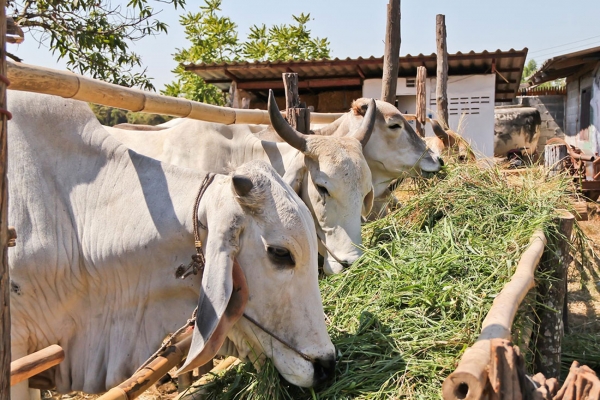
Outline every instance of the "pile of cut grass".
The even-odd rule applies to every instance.
[[[337,376],[328,384],[314,390],[302,389],[286,383],[269,362],[258,373],[251,364],[243,364],[204,387],[208,398],[273,399],[387,399],[391,398],[432,399],[441,397],[441,382],[452,372],[465,349],[476,340],[482,322],[494,298],[508,281],[533,232],[537,229],[551,230],[556,208],[568,208],[568,180],[561,177],[546,180],[542,170],[533,168],[524,175],[507,179],[495,168],[481,169],[471,164],[447,168],[445,175],[416,185],[403,185],[410,193],[402,195],[403,207],[385,218],[363,227],[365,254],[356,265],[343,274],[322,279],[320,283],[329,332],[338,352]]]

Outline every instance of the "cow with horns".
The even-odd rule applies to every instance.
[[[19,244],[8,253],[11,282],[12,356],[14,360],[56,343],[63,347],[67,358],[59,365],[12,388],[12,399],[29,399],[28,385],[40,389],[57,387],[60,392],[82,391],[90,393],[102,392],[129,377],[159,346],[165,335],[183,325],[197,306],[192,343],[183,371],[208,362],[221,347],[241,358],[270,357],[283,377],[293,384],[308,387],[321,383],[333,374],[336,354],[325,325],[317,271],[317,239],[308,207],[265,161],[254,161],[236,167],[227,175],[217,175],[208,180],[206,172],[177,167],[137,154],[114,139],[98,122],[86,103],[44,95],[11,92],[8,106],[14,117],[9,123],[10,141],[8,160],[10,222],[19,232]],[[174,272],[194,254],[194,225],[198,226],[205,261],[204,273],[177,280]],[[197,213],[193,211],[196,198],[199,202]]]
[[[251,160],[259,159],[268,161],[294,189],[312,212],[319,240],[320,252],[324,257],[323,268],[326,274],[338,273],[357,260],[361,253],[361,215],[369,214],[373,203],[373,190],[371,173],[363,152],[370,139],[375,121],[375,101],[366,104],[362,121],[352,128],[352,133],[343,137],[330,137],[303,134],[293,129],[281,115],[271,91],[269,105],[269,115],[274,129],[283,142],[262,141],[254,135],[259,127],[248,125],[224,125],[188,119],[180,120],[169,128],[156,131],[135,131],[127,129],[109,128],[114,137],[132,149],[146,155],[175,165],[221,173]]]

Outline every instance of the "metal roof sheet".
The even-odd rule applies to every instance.
[[[299,89],[318,91],[345,88],[357,89],[361,87],[364,79],[381,78],[383,73],[383,57],[376,58],[372,56],[368,58],[308,60],[250,62],[183,64],[185,70],[196,73],[206,81],[224,90],[228,90],[232,81],[236,81],[238,88],[253,92],[263,91],[269,89],[283,89],[281,74],[287,72],[299,73]],[[519,50],[475,52],[448,54],[449,75],[467,75],[497,72],[496,87],[496,101],[509,101],[517,94],[528,49]],[[416,77],[417,66],[426,66],[428,76],[435,76],[437,65],[436,53],[428,55],[420,54],[415,56],[408,54],[399,58],[399,77]]]
[[[596,64],[600,61],[600,46],[561,55],[546,60],[540,68],[532,76],[528,78],[527,82],[530,86],[537,85],[557,79],[568,77],[586,68],[593,69]]]

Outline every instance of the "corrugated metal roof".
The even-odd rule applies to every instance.
[[[195,73],[206,81],[215,85],[224,90],[228,89],[232,81],[236,81],[238,88],[253,92],[258,92],[270,89],[283,89],[281,74],[287,72],[299,73],[299,89],[318,91],[343,88],[356,89],[361,87],[364,79],[381,78],[383,71],[383,57],[377,58],[372,56],[368,58],[344,59],[249,62],[184,64],[184,69]],[[498,51],[492,52],[484,51],[479,53],[475,52],[448,54],[449,75],[467,75],[497,72],[496,87],[496,101],[510,101],[517,93],[528,49],[519,50]],[[426,66],[428,76],[435,76],[437,64],[436,53],[428,55],[421,54],[414,56],[409,54],[400,58],[399,67],[399,77],[416,77],[417,66]]]
[[[568,77],[586,68],[593,69],[596,64],[600,61],[600,46],[591,48],[554,57],[546,60],[536,73],[529,77],[527,81],[529,85],[537,85],[557,79]]]

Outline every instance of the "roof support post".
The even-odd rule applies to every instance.
[[[417,68],[416,87],[417,92],[416,97],[416,128],[417,132],[421,137],[425,137],[426,109],[426,85],[427,71],[424,66],[420,66]]]
[[[386,32],[385,49],[383,69],[382,86],[382,92],[381,99],[391,104],[395,104],[399,65],[399,56],[401,40],[400,27],[401,14],[400,9],[400,0],[389,0],[387,7],[387,19]]]
[[[0,333],[0,400],[10,400],[10,378],[11,344],[10,301],[10,283],[7,257],[8,229],[7,221],[8,217],[8,195],[6,175],[7,167],[7,115],[3,113],[0,117]],[[6,37],[6,29],[5,0],[0,0],[0,75],[7,76],[5,43]],[[0,109],[6,109],[7,104],[6,97],[6,82],[0,81]]]

